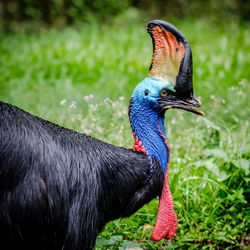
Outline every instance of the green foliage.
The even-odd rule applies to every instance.
[[[168,18],[172,16],[182,19],[185,18],[196,18],[205,17],[214,21],[218,21],[239,18],[243,20],[249,20],[249,14],[250,8],[249,4],[245,1],[239,0],[219,0],[221,1],[213,0],[202,0],[204,1],[196,0],[157,0],[153,1],[149,0],[140,0],[134,1],[136,6],[145,10],[151,14],[157,17],[162,16],[167,16]]]
[[[250,139],[249,134],[249,101],[250,87],[249,56],[250,46],[249,25],[242,26],[232,22],[216,26],[208,22],[198,21],[173,21],[189,40],[193,51],[194,65],[194,88],[197,96],[201,96],[206,117],[198,117],[193,114],[178,110],[171,110],[166,113],[166,128],[171,151],[169,181],[178,218],[178,229],[175,237],[169,241],[153,242],[150,237],[158,209],[158,199],[153,200],[128,219],[119,219],[108,223],[97,239],[96,249],[124,249],[128,246],[137,245],[150,249],[217,249],[238,249],[246,244],[250,218],[249,199],[250,195],[249,178]],[[134,87],[147,75],[152,53],[151,40],[145,30],[145,26],[130,19],[125,26],[124,17],[111,27],[104,25],[90,24],[74,29],[68,28],[62,31],[44,30],[35,35],[21,34],[0,36],[0,99],[9,102],[46,119],[120,146],[132,147],[133,139],[127,115],[128,101]]]
[[[87,22],[96,21],[108,23],[112,23],[114,19],[131,11],[137,11],[141,17],[149,16],[153,19],[177,18],[181,19],[186,18],[205,18],[216,22],[237,20],[250,21],[250,6],[248,1],[240,0],[206,0],[202,1],[198,0],[137,0],[64,0],[14,0],[8,1],[4,0],[0,0],[0,27],[6,31],[12,31],[20,28],[20,22],[32,24],[34,27],[42,25],[58,27],[62,27],[67,25],[76,24],[80,22]]]
[[[114,17],[118,15],[128,8],[129,4],[129,0],[118,1],[114,0],[97,0],[93,1],[89,0],[38,0],[35,1],[31,0],[14,0],[10,1],[0,1],[0,10],[3,16],[0,16],[0,20],[2,21],[5,29],[11,29],[11,24],[18,22],[32,22],[34,21],[40,23],[40,24],[45,23],[48,25],[53,25],[59,27],[74,23],[81,22],[89,22],[93,20],[103,22],[111,21]]]

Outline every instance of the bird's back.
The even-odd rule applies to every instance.
[[[0,102],[0,249],[19,249],[19,246],[23,246],[27,249],[63,249],[88,249],[89,246],[93,246],[98,233],[107,222],[118,217],[130,215],[143,205],[161,192],[163,181],[161,168],[156,166],[155,175],[151,183],[145,186],[144,184],[149,168],[149,161],[146,155],[112,145],[62,127],[32,115],[12,105]],[[140,191],[137,195],[134,190]]]

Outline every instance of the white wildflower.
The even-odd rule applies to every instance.
[[[65,105],[66,101],[66,99],[63,99],[60,103],[60,105]]]
[[[174,116],[171,121],[171,124],[175,124],[176,122],[176,118]]]
[[[72,101],[69,107],[72,109],[76,109],[77,108],[76,103],[75,101]]]

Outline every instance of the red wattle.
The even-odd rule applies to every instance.
[[[144,148],[142,143],[135,134],[134,131],[132,131],[135,139],[135,141],[134,145],[132,149],[133,151],[142,152],[144,154],[146,154],[146,152],[145,148]]]
[[[172,194],[171,193],[168,182],[168,169],[167,171],[164,186],[161,195],[159,203],[159,208],[156,223],[153,231],[151,237],[153,240],[158,241],[162,239],[163,238],[170,239],[175,233],[177,229],[177,217],[175,211],[174,211]]]

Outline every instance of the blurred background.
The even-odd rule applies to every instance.
[[[250,89],[250,1],[240,0],[155,0],[124,0],[0,0],[0,100],[8,102],[45,119],[116,145],[131,148],[134,144],[127,114],[127,109],[130,97],[135,86],[146,77],[152,56],[152,41],[146,30],[146,24],[153,19],[162,19],[171,23],[181,31],[189,42],[193,52],[194,72],[194,92],[202,101],[206,117],[199,117],[181,110],[170,110],[166,112],[166,130],[171,152],[169,180],[178,219],[178,229],[174,238],[169,241],[154,242],[149,238],[156,219],[158,207],[158,199],[153,200],[128,219],[119,219],[109,223],[98,237],[95,249],[125,249],[131,245],[145,249],[249,249],[250,229],[250,200],[249,175],[250,141],[249,125],[250,109],[249,103]]]
[[[49,26],[53,25],[57,26],[70,25],[82,21],[87,22],[94,19],[103,22],[112,22],[112,19],[118,15],[125,12],[130,8],[134,8],[153,18],[169,17],[173,16],[180,19],[205,17],[216,21],[238,19],[245,21],[250,19],[250,5],[248,1],[242,0],[223,0],[219,1],[215,0],[206,0],[202,1],[198,0],[157,0],[153,1],[147,0],[126,0],[122,1],[108,0],[96,0],[94,1],[86,0],[10,0],[1,0],[1,7],[3,28],[6,30],[10,30],[13,22],[41,21]]]

